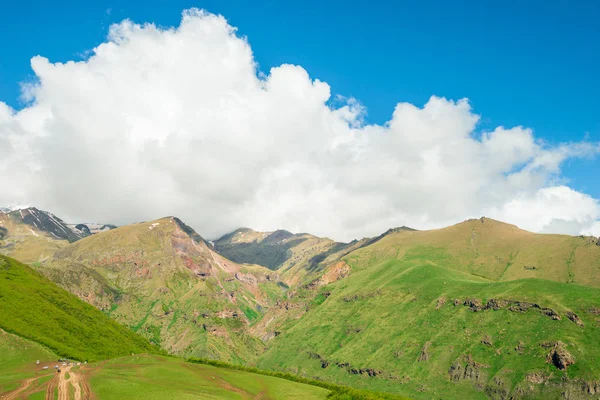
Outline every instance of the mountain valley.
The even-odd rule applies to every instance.
[[[33,267],[55,283],[149,341],[149,345],[176,356],[217,360],[365,389],[417,398],[542,398],[587,398],[600,392],[600,346],[600,241],[595,237],[536,234],[487,218],[470,220],[443,229],[420,231],[404,227],[392,229],[377,237],[341,243],[307,234],[293,234],[287,231],[259,232],[244,228],[209,242],[178,218],[170,217],[113,228],[73,240],[53,238],[4,215],[0,251],[16,256],[22,249],[35,248]],[[27,235],[27,228],[39,235]]]

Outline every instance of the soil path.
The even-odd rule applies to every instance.
[[[55,391],[58,390],[58,400],[89,400],[93,398],[93,396],[86,379],[80,372],[83,370],[83,365],[80,369],[73,371],[72,366],[60,366],[60,372],[56,372],[54,377],[46,384],[46,400],[55,400]],[[73,391],[71,391],[71,386],[73,387]]]
[[[59,378],[57,373],[48,383],[46,389],[46,393],[45,400],[54,400],[54,393],[56,386],[57,388]]]
[[[30,378],[23,381],[22,381],[20,387],[10,392],[3,395],[0,395],[0,399],[5,400],[13,400],[18,399],[20,395],[24,393],[31,385],[32,383],[38,379],[38,377],[33,377],[35,378]]]

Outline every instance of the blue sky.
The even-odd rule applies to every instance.
[[[104,41],[109,25],[127,18],[137,22],[153,22],[159,25],[178,25],[183,8],[198,7],[223,15],[248,38],[262,71],[284,63],[301,64],[312,76],[330,84],[333,93],[356,97],[368,110],[368,122],[382,123],[388,119],[396,103],[403,100],[422,106],[432,94],[454,99],[469,98],[475,112],[483,116],[479,128],[521,125],[534,129],[537,137],[552,143],[581,140],[585,137],[593,141],[600,141],[600,77],[600,3],[596,1],[445,1],[399,2],[379,1],[360,2],[320,1],[169,1],[91,2],[69,1],[48,2],[35,0],[27,2],[5,2],[0,13],[0,33],[3,43],[0,59],[0,100],[20,109],[19,82],[31,79],[30,58],[39,54],[49,58],[51,62],[79,59],[82,53]],[[597,160],[569,160],[562,171],[572,187],[600,198],[600,186],[596,177],[600,164]]]

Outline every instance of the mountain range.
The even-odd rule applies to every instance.
[[[443,229],[420,231],[405,227],[391,229],[377,237],[342,243],[305,233],[296,234],[283,230],[262,233],[244,227],[210,242],[175,216],[118,227],[99,224],[69,224],[48,212],[29,208],[0,213],[0,252],[27,263],[51,281],[97,309],[102,314],[150,341],[149,345],[173,355],[209,359],[319,379],[354,387],[421,398],[586,398],[600,393],[600,335],[600,239],[594,237],[536,234],[487,218],[473,219]]]

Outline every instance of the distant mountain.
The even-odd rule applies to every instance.
[[[147,340],[121,326],[93,307],[72,295],[29,267],[11,258],[0,256],[0,329],[34,341],[45,346],[57,354],[82,360],[99,360],[111,357],[128,355],[132,353],[151,352],[158,351]]]
[[[328,238],[322,238],[306,233],[294,234],[284,230],[279,230],[272,232],[260,232],[247,228],[240,228],[212,242],[215,250],[222,255],[238,263],[257,264],[279,272],[286,283],[295,284],[301,281],[321,272],[325,267],[334,263],[349,252],[376,242],[389,234],[401,231],[415,231],[407,227],[392,228],[376,238],[365,238],[347,243],[336,242]]]
[[[0,216],[0,254],[13,256],[24,262],[31,263],[42,261],[51,256],[54,252],[70,243],[93,234],[116,228],[116,226],[107,224],[69,224],[53,214],[33,207],[20,209],[4,208]]]
[[[103,224],[69,224],[53,214],[47,211],[40,210],[35,207],[28,208],[13,210],[5,209],[5,214],[7,214],[15,220],[19,221],[41,232],[48,233],[57,239],[61,239],[73,242],[82,238],[101,231],[117,228],[113,225]]]

